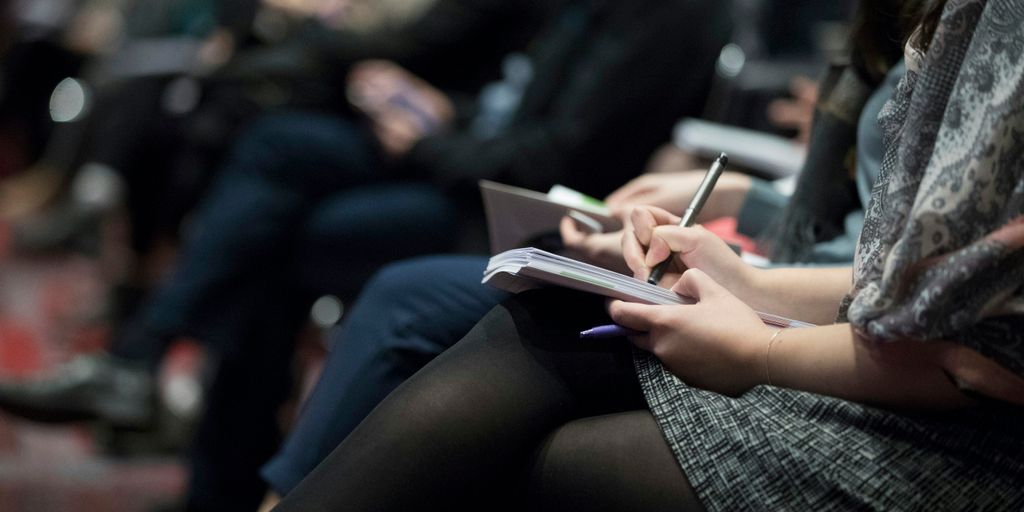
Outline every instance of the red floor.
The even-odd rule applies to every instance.
[[[183,490],[185,473],[180,461],[169,456],[113,457],[105,454],[90,425],[44,426],[15,419],[0,412],[0,512],[146,511],[156,505],[173,501]],[[4,227],[0,224],[0,376],[26,375],[51,369],[74,353],[94,349],[104,344],[108,330],[103,321],[104,288],[97,262],[81,256],[13,257],[6,248]]]

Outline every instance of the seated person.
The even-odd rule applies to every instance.
[[[733,510],[769,507],[801,509],[1016,509],[1024,505],[1024,352],[1020,285],[1024,270],[1024,161],[1007,136],[1024,126],[1024,61],[1005,49],[1024,45],[1024,13],[1008,0],[938,3],[908,46],[907,73],[881,117],[884,157],[852,268],[758,270],[743,264],[725,244],[704,229],[677,227],[678,218],[658,208],[639,209],[623,242],[624,256],[638,279],[646,278],[652,266],[669,257],[672,271],[661,283],[698,301],[690,306],[653,306],[612,301],[605,310],[602,298],[563,290],[542,290],[521,295],[494,309],[461,340],[390,394],[281,504],[277,510],[339,509],[354,510],[472,509]],[[647,334],[603,341],[579,341],[579,331],[609,321]],[[772,329],[761,322],[755,309],[823,325],[800,329]]]
[[[443,256],[416,259],[388,266],[372,278],[340,327],[332,333],[332,351],[317,384],[281,450],[261,472],[275,495],[285,495],[307,474],[393,389],[464,335],[490,309],[500,303],[508,294],[480,283],[487,258],[470,256]],[[741,229],[766,225],[782,199],[768,188],[743,174],[726,172],[700,215],[700,221],[739,215]],[[622,215],[633,205],[647,203],[681,211],[703,177],[704,172],[651,172],[612,193],[606,202]],[[881,132],[876,120],[883,104],[889,99],[904,69],[898,64],[865,103],[858,122],[856,171],[864,186],[859,187],[863,204],[881,163]],[[617,269],[625,266],[620,246],[621,233],[585,234],[566,218],[560,228],[567,252],[597,265]],[[844,247],[846,262],[852,261],[852,241],[857,235],[844,233],[813,245],[800,263],[834,264]],[[808,162],[791,208],[797,208],[805,187],[812,187],[836,173],[828,164],[835,161],[829,153],[812,149],[815,159]],[[821,98],[819,119],[837,111],[833,98],[848,97],[846,89],[833,88]],[[815,126],[812,140],[821,141],[841,123],[831,119]],[[823,215],[816,222],[820,224],[863,216],[862,207],[830,217]],[[832,147],[843,159],[847,149]],[[267,504],[277,501],[275,496],[269,496]],[[858,118],[857,113],[849,113],[848,119]],[[658,166],[656,156],[650,165]]]

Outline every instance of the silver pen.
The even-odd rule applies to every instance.
[[[728,158],[725,152],[721,154],[714,160],[682,216],[679,226],[684,227],[692,226],[714,188],[717,181],[728,162]],[[672,257],[670,253],[669,257],[654,267],[647,281],[651,284],[657,285],[671,261]]]

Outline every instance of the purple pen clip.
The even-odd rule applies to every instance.
[[[639,335],[646,334],[646,333],[627,328],[616,324],[610,324],[596,327],[580,332],[580,339],[601,339]]]

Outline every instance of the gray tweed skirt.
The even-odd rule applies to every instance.
[[[768,386],[758,386],[737,399],[690,387],[669,372],[651,355],[637,351],[634,362],[649,406],[685,474],[708,511],[759,510],[1001,510],[1024,511],[1024,408],[996,405],[952,412],[929,414],[899,413],[820,395]]]

